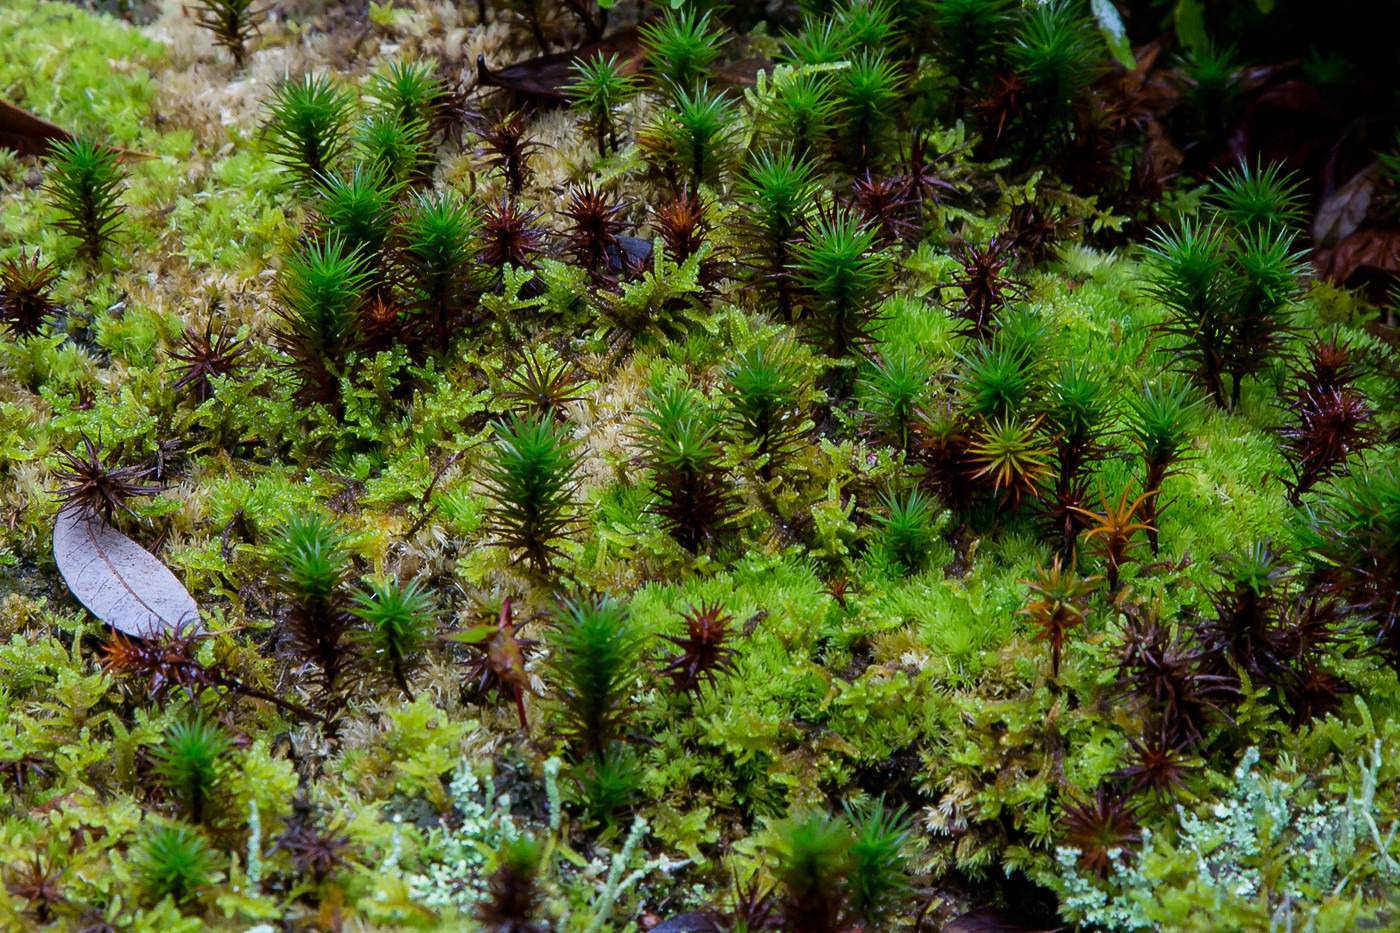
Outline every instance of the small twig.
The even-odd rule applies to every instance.
[[[412,538],[438,510],[436,506],[429,507],[429,501],[438,483],[447,470],[458,462],[465,455],[462,450],[447,457],[435,473],[420,501],[419,507],[424,510],[422,514],[401,536],[406,540]]]
[[[267,692],[241,684],[234,691],[249,698],[265,700],[296,716],[316,722],[321,725],[327,726],[331,724],[329,719],[307,708]]]
[[[242,510],[237,510],[230,519],[223,529],[221,537],[221,557],[226,563],[230,557],[229,539],[234,526],[242,517]]]
[[[164,528],[160,533],[157,538],[150,546],[148,550],[152,555],[158,557],[166,542],[171,528],[171,523],[167,522]]]
[[[913,933],[921,933],[921,928],[925,918],[937,897],[936,895],[930,895],[916,916],[915,924],[913,929]]]

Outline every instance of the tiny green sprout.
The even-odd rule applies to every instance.
[[[848,67],[837,73],[835,80],[836,97],[841,109],[841,131],[849,165],[860,171],[866,171],[879,158],[887,131],[894,125],[899,102],[904,92],[904,78],[894,64],[884,58],[882,54],[865,51],[855,56]]]
[[[482,930],[492,933],[534,933],[546,929],[537,916],[543,907],[544,894],[538,877],[545,862],[545,848],[531,836],[510,834],[504,837],[495,851],[492,861],[492,871],[487,882],[487,895],[476,902],[473,913]]]
[[[118,202],[124,182],[124,175],[114,150],[86,134],[79,134],[70,140],[54,142],[51,146],[43,189],[59,215],[54,225],[79,241],[79,255],[95,264],[117,235],[125,207]]]
[[[285,366],[299,378],[300,386],[298,394],[304,400],[334,405],[340,398],[339,368],[358,339],[359,310],[368,286],[369,277],[359,253],[347,249],[342,240],[334,237],[323,242],[313,242],[287,259],[280,274],[276,291],[279,323],[273,339],[290,360]]]
[[[880,319],[879,305],[891,281],[892,263],[888,255],[877,249],[875,230],[849,211],[837,209],[817,217],[810,225],[809,241],[797,245],[794,264],[796,281],[803,292],[802,303],[806,306],[808,338],[834,361],[867,354],[875,326]]]
[[[1049,351],[1048,344],[1051,332],[1044,317],[1023,307],[1006,310],[1000,320],[1000,330],[996,333],[995,341],[1005,346],[1011,352],[1028,356],[1034,372],[1039,372]]]
[[[843,117],[843,103],[836,97],[836,83],[829,73],[805,72],[793,75],[779,84],[768,106],[756,117],[768,137],[790,147],[799,159],[825,159],[830,136]]]
[[[989,419],[1002,418],[1020,411],[1031,401],[1037,389],[1037,379],[1031,353],[998,339],[990,344],[976,346],[966,355],[958,355],[964,367],[957,375],[964,404],[971,414]]]
[[[1301,283],[1307,269],[1303,252],[1295,251],[1292,233],[1267,227],[1245,234],[1235,246],[1230,277],[1233,303],[1225,369],[1232,377],[1231,408],[1239,407],[1243,381],[1267,369],[1283,354],[1294,331],[1290,319],[1302,290]]]
[[[1056,470],[1054,492],[1058,502],[1074,505],[1084,488],[1080,478],[1107,449],[1100,441],[1113,412],[1113,398],[1104,380],[1089,367],[1078,361],[1072,360],[1060,367],[1058,374],[1051,382],[1045,407],[1046,421],[1051,433],[1056,439]],[[1075,525],[1061,527],[1064,534],[1070,535]]]
[[[1085,94],[1102,67],[1102,56],[1095,53],[1103,47],[1095,38],[1091,24],[1077,5],[1069,0],[1050,0],[1028,8],[1009,52],[1010,57],[1032,98],[1032,106],[1038,113],[1038,127],[1043,132],[1052,132]]]
[[[379,665],[412,702],[413,696],[407,677],[416,657],[431,641],[434,625],[431,594],[420,586],[420,581],[414,580],[405,585],[393,578],[374,578],[366,582],[364,591],[355,593],[353,613],[366,625],[359,637],[368,649],[368,660]]]
[[[417,325],[420,335],[435,349],[446,352],[453,332],[485,286],[484,277],[476,262],[477,247],[481,221],[468,202],[452,191],[416,193],[408,202],[406,213],[399,227],[397,257],[405,304]]]
[[[804,20],[803,27],[799,32],[785,37],[787,49],[786,58],[794,65],[834,64],[846,60],[851,52],[851,38],[833,17],[809,17]]]
[[[1261,163],[1252,169],[1247,161],[1242,161],[1237,168],[1222,172],[1212,182],[1209,202],[1232,224],[1252,234],[1266,228],[1286,229],[1299,227],[1305,217],[1300,184],[1291,173],[1285,173],[1282,165],[1275,163],[1265,166]]]
[[[1300,63],[1300,70],[1306,83],[1322,91],[1325,98],[1330,99],[1333,94],[1341,94],[1353,89],[1358,78],[1356,65],[1346,54],[1335,48],[1324,49],[1312,48]]]
[[[927,564],[929,554],[938,534],[937,520],[939,512],[934,499],[916,487],[901,495],[886,494],[882,499],[886,514],[873,516],[881,527],[880,540],[887,555],[907,574],[919,571]]]
[[[913,892],[908,845],[911,835],[911,821],[905,806],[889,808],[881,797],[860,805],[845,803],[846,816],[853,829],[854,841],[850,849],[850,868],[846,881],[849,891],[848,909],[861,920],[863,929],[881,930],[906,904]]]
[[[341,241],[346,249],[356,254],[371,272],[378,272],[384,265],[386,248],[393,226],[396,198],[400,187],[364,164],[354,166],[348,177],[322,175],[321,197],[315,204],[324,236]]]
[[[1319,495],[1316,507],[1300,515],[1302,538],[1320,571],[1321,593],[1338,598],[1355,619],[1371,622],[1377,649],[1391,669],[1400,669],[1400,647],[1396,641],[1396,627],[1400,620],[1400,574],[1396,571],[1400,553],[1400,472],[1394,463],[1374,463],[1336,480],[1324,494]]]
[[[709,11],[697,16],[695,8],[682,10],[669,10],[660,20],[644,24],[638,32],[651,71],[669,84],[672,90],[677,92],[691,89],[707,75],[709,67],[719,55],[723,36],[719,29],[711,27]]]
[[[719,420],[706,401],[685,385],[675,384],[649,392],[648,405],[642,412],[637,442],[650,469],[655,501],[648,510],[659,516],[673,538],[691,553],[699,553],[702,547],[713,547],[720,535],[727,531],[732,511],[725,472],[720,465]]]
[[[1171,340],[1167,350],[1192,381],[1209,393],[1220,407],[1228,407],[1224,385],[1225,363],[1230,337],[1231,297],[1229,244],[1218,227],[1186,221],[1178,232],[1164,231],[1157,233],[1148,247],[1147,293],[1166,308],[1169,317],[1156,328]]]
[[[575,107],[583,113],[587,128],[595,137],[600,158],[617,149],[616,111],[639,92],[639,83],[635,77],[625,73],[617,54],[605,58],[600,53],[591,59],[577,61],[574,66],[576,77],[567,90]]]
[[[624,742],[613,741],[603,750],[589,756],[573,771],[580,801],[589,819],[596,824],[613,825],[637,803],[640,797],[644,772],[636,752]]]
[[[732,154],[730,146],[736,112],[733,105],[721,94],[710,92],[707,86],[702,85],[693,91],[681,89],[676,92],[674,107],[662,113],[657,122],[648,129],[649,147],[662,153],[671,164],[689,177],[694,184],[717,182]]]
[[[1234,46],[1218,46],[1212,43],[1192,50],[1182,57],[1180,69],[1185,81],[1178,117],[1187,123],[1189,133],[1197,139],[1204,150],[1216,151],[1235,124],[1243,89],[1243,64],[1238,60]]]
[[[1143,520],[1150,528],[1146,534],[1154,554],[1158,553],[1159,498],[1165,480],[1175,472],[1174,468],[1186,457],[1189,445],[1200,419],[1201,398],[1188,383],[1173,379],[1156,386],[1148,384],[1143,387],[1142,395],[1129,399],[1129,429],[1141,453],[1144,467],[1143,488],[1160,493],[1145,500],[1142,507]]]
[[[395,61],[385,71],[371,74],[367,81],[367,93],[376,103],[376,109],[382,114],[390,116],[402,125],[420,124],[430,130],[442,119],[441,109],[448,91],[441,78],[437,77],[433,63],[428,61]]]
[[[890,48],[900,40],[898,29],[900,25],[899,18],[888,3],[881,0],[851,0],[838,11],[837,21],[850,46],[855,48],[878,49]]]
[[[796,811],[776,825],[776,874],[782,889],[782,908],[787,928],[796,931],[834,931],[842,928],[848,893],[845,881],[851,869],[851,849],[855,841],[850,823],[818,810]]]
[[[579,522],[574,496],[579,466],[569,425],[528,412],[496,427],[496,439],[490,450],[484,470],[484,484],[492,505],[489,510],[490,528],[498,546],[519,552],[512,562],[528,561],[536,572],[546,574],[555,558],[563,555],[558,544],[576,532]]]
[[[921,405],[927,394],[933,371],[929,361],[919,354],[901,348],[892,354],[885,354],[876,360],[870,373],[862,382],[867,397],[866,414],[874,436],[891,444],[901,451],[909,452]]]
[[[758,153],[751,157],[739,182],[739,197],[760,216],[759,226],[770,241],[782,236],[789,237],[797,232],[805,211],[811,209],[813,197],[820,188],[814,165],[794,154],[790,148],[779,148],[771,153]]]
[[[1047,420],[1057,434],[1066,442],[1081,448],[1092,441],[1111,414],[1111,397],[1105,381],[1089,367],[1080,361],[1072,360],[1061,367],[1050,388],[1047,406]]]
[[[196,23],[212,33],[214,42],[228,51],[233,58],[235,67],[240,68],[245,64],[248,43],[258,31],[258,25],[266,15],[269,6],[256,6],[257,0],[200,0],[193,8]]]
[[[304,186],[317,186],[322,176],[334,170],[341,156],[348,150],[350,143],[348,132],[353,106],[351,94],[329,77],[308,75],[285,79],[276,86],[266,105],[267,115],[264,125],[268,148],[274,157],[297,175]]]
[[[317,668],[315,682],[330,707],[334,709],[353,667],[356,655],[350,632],[352,620],[343,586],[349,571],[349,555],[346,549],[347,541],[336,522],[320,511],[294,515],[282,529],[272,548],[280,570],[277,580],[280,589],[289,599],[288,632],[293,650],[299,658]]]
[[[783,320],[791,319],[797,297],[791,269],[793,246],[812,208],[819,187],[812,164],[797,157],[792,150],[785,147],[772,152],[762,152],[751,158],[736,185],[735,198],[744,208],[739,233],[743,263],[754,274],[761,297],[772,301]]]
[[[419,120],[404,122],[397,115],[381,112],[366,115],[355,126],[353,135],[355,147],[372,174],[384,179],[388,188],[431,179],[432,160],[428,150],[428,127]]]
[[[625,736],[627,721],[634,709],[632,695],[641,672],[641,648],[644,635],[632,619],[628,606],[608,596],[577,601],[564,600],[560,605],[546,639],[550,651],[546,678],[555,691],[557,729],[567,743],[575,761],[584,762],[588,755],[601,752]]]
[[[348,556],[345,550],[345,539],[333,519],[320,512],[294,515],[282,529],[273,546],[274,553],[282,564],[281,584],[284,591],[308,604],[326,606],[335,599],[336,593],[348,570]]]
[[[204,821],[215,798],[230,746],[228,736],[222,727],[197,713],[172,724],[165,732],[163,741],[153,753],[156,775],[165,788],[178,800],[185,815],[190,821],[197,824]]]
[[[1012,21],[1010,0],[932,0],[932,19],[941,41],[940,47],[950,62],[949,72],[954,82],[956,111],[961,113],[968,92],[973,88],[974,82],[995,60],[995,51],[1004,39]]]
[[[808,422],[803,405],[806,379],[804,368],[795,360],[791,346],[783,343],[754,346],[741,354],[727,373],[724,394],[728,409],[727,418],[732,434],[752,447],[760,478],[767,481],[772,479],[778,466],[796,453]]]
[[[203,887],[212,882],[216,867],[216,855],[204,839],[195,831],[183,826],[164,826],[152,831],[139,847],[135,861],[138,875],[143,887],[153,902],[157,902],[168,896],[177,902],[188,901]]]

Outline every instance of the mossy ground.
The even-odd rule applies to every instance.
[[[536,638],[560,591],[622,595],[647,636],[680,633],[685,604],[722,603],[741,629],[735,672],[698,697],[675,696],[652,674],[635,683],[641,783],[632,809],[649,827],[631,866],[645,872],[612,913],[615,929],[722,900],[731,871],[765,870],[774,821],[793,808],[882,795],[914,811],[913,871],[941,917],[988,896],[1013,872],[1065,892],[1086,883],[1055,860],[1060,802],[1122,767],[1138,714],[1110,698],[1121,615],[1105,597],[1068,644],[1059,680],[1017,612],[1050,548],[1030,521],[999,522],[984,535],[959,534],[948,514],[923,569],[906,577],[878,542],[878,493],[901,485],[912,467],[851,427],[804,446],[777,507],[810,517],[814,535],[801,547],[760,503],[757,480],[737,452],[728,455],[740,506],[737,537],[723,554],[688,554],[646,510],[650,481],[636,463],[635,418],[650,385],[685,379],[712,399],[736,355],[787,330],[729,284],[672,325],[620,346],[568,266],[546,260],[540,297],[495,296],[496,324],[443,359],[416,362],[399,349],[359,361],[342,416],[298,404],[269,344],[275,275],[307,212],[258,138],[261,102],[281,74],[326,67],[354,85],[386,59],[441,56],[447,74],[469,73],[477,55],[525,57],[529,33],[506,18],[479,29],[467,4],[373,5],[364,32],[343,30],[337,9],[305,8],[265,26],[244,70],[236,72],[173,0],[139,29],[59,3],[10,0],[0,12],[0,87],[7,98],[62,126],[88,128],[149,157],[129,159],[122,240],[101,268],[85,268],[55,229],[36,163],[0,154],[0,254],[37,247],[67,268],[57,295],[67,314],[48,336],[0,342],[0,762],[37,761],[22,785],[5,783],[0,863],[19,867],[36,855],[63,871],[58,919],[42,923],[16,893],[0,893],[0,927],[66,929],[91,905],[124,930],[245,929],[280,918],[350,929],[467,929],[483,855],[509,824],[485,788],[506,794],[519,826],[545,832],[544,763],[551,753],[550,685],[531,659],[530,737],[519,735],[514,707],[466,692],[457,649],[432,650],[414,675],[415,702],[383,684],[360,691],[335,742],[255,701],[218,707],[236,741],[205,833],[220,855],[213,882],[188,904],[146,899],[132,852],[153,826],[175,820],[171,802],[150,787],[150,753],[185,703],[150,706],[99,671],[95,651],[106,630],[67,594],[50,553],[57,452],[91,436],[132,464],[156,459],[168,438],[180,443],[171,483],[125,527],[160,555],[200,603],[212,631],[202,654],[267,689],[296,694],[301,672],[273,651],[281,618],[268,542],[287,516],[319,506],[348,530],[357,570],[425,580],[442,608],[442,631],[482,624],[506,596]],[[1282,364],[1249,384],[1238,412],[1211,411],[1195,433],[1187,465],[1165,485],[1160,555],[1124,569],[1131,599],[1168,617],[1204,605],[1218,555],[1267,538],[1299,555],[1299,512],[1287,503],[1288,467],[1275,442]],[[566,544],[556,580],[529,575],[489,540],[479,468],[502,388],[527,346],[575,360],[589,378],[570,412],[582,456],[584,531]],[[1179,802],[1202,815],[1229,795],[1239,751],[1265,748],[1268,773],[1302,782],[1297,807],[1346,798],[1379,741],[1379,791],[1369,803],[1383,837],[1397,816],[1400,696],[1394,673],[1338,647],[1329,663],[1356,688],[1338,715],[1295,729],[1265,702],[1245,706]],[[1050,331],[1056,359],[1087,364],[1124,400],[1162,370],[1150,335],[1163,310],[1142,298],[1135,253],[1071,245],[1030,278],[1024,309]],[[1170,810],[1152,814],[1158,856],[1142,863],[1157,894],[1143,916],[1163,929],[1263,929],[1277,913],[1290,852],[1246,852],[1257,886],[1228,891],[1207,877]],[[286,854],[267,851],[301,775],[351,838],[346,866],[313,890],[258,890],[248,884],[250,813],[261,820],[265,877],[287,869]],[[878,335],[884,351],[914,350],[950,374],[961,348],[940,289],[956,268],[939,235],[906,253]],[[600,163],[566,108],[539,113],[534,206],[556,212],[572,180],[611,178],[644,238],[653,189],[633,149]],[[595,826],[571,803],[544,914],[567,930],[589,929],[609,862],[631,825]],[[217,380],[215,399],[200,405],[172,389],[174,341],[214,314],[252,342],[246,381]],[[1383,854],[1367,839],[1350,884],[1295,892],[1325,930],[1383,909]],[[1364,325],[1370,310],[1359,298],[1318,284],[1297,312],[1300,329],[1334,326],[1355,343],[1388,353]],[[469,147],[439,150],[438,185],[490,190],[500,181],[474,171]],[[1127,442],[1093,476],[1111,500],[1140,476]],[[1023,185],[975,216],[945,215],[975,240],[996,232]],[[657,308],[685,284],[685,268],[628,300]],[[635,127],[654,104],[643,98],[623,116]],[[845,576],[850,593],[838,600],[832,577]]]

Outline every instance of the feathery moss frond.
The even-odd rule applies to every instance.
[[[117,236],[125,207],[118,202],[124,183],[124,173],[118,161],[116,152],[89,135],[79,134],[70,140],[53,142],[50,151],[43,189],[60,216],[54,225],[79,241],[79,255],[95,264]]]
[[[350,147],[348,131],[353,109],[351,93],[329,77],[305,74],[295,78],[288,78],[279,83],[266,103],[267,116],[263,125],[269,151],[291,171],[297,175],[301,184],[310,187],[318,185],[322,176],[334,171],[340,158]]]
[[[484,470],[484,483],[492,505],[488,513],[496,545],[519,552],[512,563],[528,560],[536,572],[547,573],[554,559],[563,555],[558,545],[576,531],[579,520],[573,494],[577,483],[578,464],[569,425],[532,412],[499,425]]]
[[[642,637],[625,604],[609,597],[561,602],[546,640],[550,650],[547,679],[558,695],[558,728],[576,762],[588,754],[598,752],[625,736],[627,722],[633,711],[632,692],[641,670],[640,652]]]

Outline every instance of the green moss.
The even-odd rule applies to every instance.
[[[1377,620],[1360,621],[1307,658],[1356,694],[1325,717],[1297,726],[1287,681],[1254,676],[1193,749],[1178,810],[1134,794],[1147,835],[1124,870],[1090,877],[1065,850],[1064,805],[1114,781],[1159,721],[1118,683],[1125,629],[1154,618],[1182,633],[1213,613],[1219,555],[1267,537],[1301,568],[1279,613],[1326,580],[1329,545],[1307,526],[1351,487],[1319,486],[1290,508],[1277,432],[1292,422],[1287,359],[1261,362],[1234,407],[1185,419],[1183,453],[1156,500],[1160,554],[1140,545],[1117,593],[1096,592],[1053,677],[1026,593],[1063,538],[1044,514],[1052,480],[1007,504],[955,462],[968,503],[936,480],[934,421],[971,437],[983,416],[1033,424],[1052,449],[1064,424],[1054,396],[1071,364],[1104,414],[1102,445],[1075,476],[1089,512],[1146,482],[1133,405],[1171,362],[1154,330],[1168,311],[1144,291],[1141,252],[1129,244],[1110,191],[1075,191],[1041,168],[991,161],[953,113],[950,74],[982,84],[1008,52],[1001,38],[947,55],[967,3],[920,5],[851,4],[796,37],[792,53],[830,63],[765,75],[714,113],[657,118],[674,94],[628,87],[590,109],[590,139],[564,139],[560,114],[528,120],[547,141],[519,203],[549,213],[572,185],[592,183],[619,197],[624,233],[654,242],[650,265],[589,272],[550,246],[533,269],[484,269],[468,222],[448,239],[431,328],[418,326],[435,285],[405,282],[408,198],[375,188],[358,152],[345,150],[341,193],[373,194],[368,215],[296,187],[254,124],[285,57],[329,77],[344,24],[308,8],[266,27],[243,72],[207,58],[174,17],[140,28],[58,3],[15,0],[1,14],[0,89],[42,117],[153,156],[124,160],[123,232],[105,265],[66,268],[53,293],[62,311],[37,337],[0,340],[0,864],[22,865],[37,852],[60,868],[64,905],[44,924],[16,893],[0,893],[0,927],[68,930],[90,909],[124,930],[247,930],[261,923],[473,930],[485,923],[494,853],[514,837],[539,839],[537,923],[569,933],[628,928],[643,914],[730,907],[732,875],[792,898],[794,835],[805,807],[861,813],[883,794],[915,813],[906,855],[917,885],[942,899],[956,870],[991,898],[1017,871],[1058,895],[1066,921],[1126,930],[1139,920],[1169,931],[1264,928],[1286,896],[1321,929],[1344,929],[1381,909],[1395,870],[1393,757],[1400,685],[1370,647]],[[149,685],[103,667],[112,634],[65,594],[50,552],[61,456],[88,435],[130,465],[165,464],[168,487],[121,524],[193,593],[209,635],[193,650],[200,663],[252,689],[193,689],[153,702]],[[288,606],[278,596],[278,531],[306,514],[330,515],[345,535],[331,590],[414,585],[443,610],[416,633],[411,677],[348,676],[335,726],[299,722],[265,695],[299,703],[308,669],[290,652]],[[522,18],[477,31],[468,3],[450,26],[429,10],[376,8],[354,64],[335,73],[346,111],[408,109],[432,131],[434,178],[399,180],[456,199],[467,219],[499,192],[441,120],[451,100],[445,39],[515,56],[530,45]],[[568,528],[533,569],[502,545],[504,497],[485,484],[514,400],[505,394],[527,359],[548,359],[580,375],[548,429],[570,457]],[[1047,259],[1006,254],[1014,294],[997,338],[1016,372],[968,377],[984,351],[956,332],[957,240],[986,245],[1027,206],[1081,224]],[[1306,336],[1332,327],[1370,367],[1354,381],[1378,412],[1373,468],[1395,458],[1394,351],[1360,294],[1314,284],[1287,311]],[[815,216],[850,195],[848,168],[906,172],[908,126],[932,115],[925,152],[943,183],[901,218],[913,243],[884,245],[861,213]],[[26,159],[0,155],[0,254],[72,255]],[[753,228],[754,191],[728,183],[713,133],[777,161],[794,142],[818,160],[838,142],[846,169],[820,165]],[[663,672],[688,607],[712,604],[730,616],[734,669],[697,692],[677,693]],[[693,443],[728,514],[712,546],[688,548],[663,507]],[[334,274],[310,297],[274,288],[309,250],[324,251],[328,222],[386,260],[373,283]],[[228,731],[198,830],[166,745],[195,716]],[[301,793],[324,808],[344,859],[315,884],[296,872],[289,829]],[[172,388],[207,320],[247,344],[203,402]],[[697,176],[709,223],[683,261],[667,254],[653,212]],[[758,32],[699,57],[667,54],[682,107],[712,106],[690,86],[733,55],[782,50]],[[1052,60],[1017,51],[1054,123],[1070,98],[1087,92],[1076,62]],[[185,832],[212,852],[200,887],[155,870],[149,841]],[[553,612],[607,598],[607,623],[572,641],[550,628]],[[409,97],[391,95],[382,60],[389,43],[416,56]],[[628,133],[659,119],[676,150],[649,167]],[[1318,813],[1355,821],[1363,810],[1377,821],[1349,841],[1302,829]],[[1183,179],[1158,206],[1162,219],[1215,209]],[[666,398],[704,422],[658,453]],[[781,306],[772,272],[795,264],[808,292]],[[1081,532],[1070,560],[1081,577],[1107,569]],[[863,872],[857,913],[878,915],[879,867]],[[345,642],[372,659],[383,647],[356,617]],[[758,417],[777,418],[779,441],[759,460]],[[306,327],[301,346],[274,335],[292,309]],[[1220,881],[1242,865],[1260,879],[1246,894]],[[805,227],[817,236],[779,249],[764,236]],[[1053,135],[1013,145],[1017,158],[1062,145]],[[332,341],[310,331],[336,297]],[[786,361],[776,384],[758,370],[770,351]],[[911,929],[915,911],[892,910],[886,928]],[[991,35],[1024,27],[998,8]],[[172,794],[149,793],[155,760]]]
[[[150,152],[158,148],[163,135],[148,123],[157,92],[150,72],[165,61],[165,47],[129,25],[107,16],[94,16],[69,5],[45,0],[15,0],[0,12],[0,27],[8,38],[5,54],[0,54],[0,86],[8,87],[7,99],[60,126],[103,133],[124,147]]]

